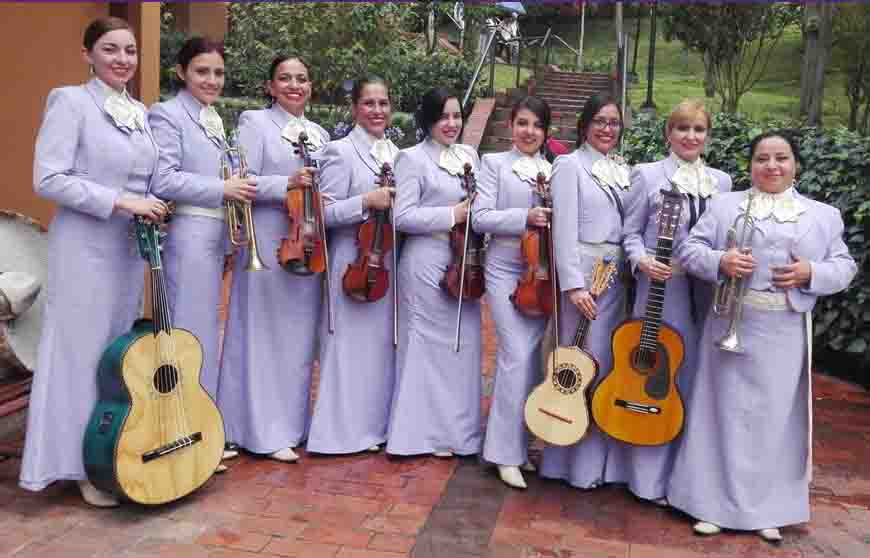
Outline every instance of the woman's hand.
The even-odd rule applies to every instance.
[[[124,196],[120,196],[115,203],[115,209],[119,209],[133,215],[140,216],[152,222],[157,223],[162,222],[169,212],[169,208],[166,202],[153,198],[139,198]]]
[[[227,201],[251,202],[255,199],[257,190],[256,185],[257,181],[255,177],[241,178],[234,176],[224,182],[224,200]]]
[[[791,288],[799,288],[807,286],[810,282],[812,275],[812,268],[809,261],[792,256],[792,259],[797,260],[794,263],[780,266],[775,266],[771,268],[772,274],[772,282],[775,287],[786,289]]]
[[[548,208],[539,207],[535,208],[530,208],[527,217],[527,225],[535,227],[546,227],[550,221],[550,215],[553,211]]]
[[[586,289],[575,289],[568,292],[568,297],[571,303],[581,311],[588,319],[593,320],[597,318],[597,306],[595,300]]]
[[[395,192],[395,188],[387,187],[381,187],[364,194],[362,199],[363,209],[371,209],[382,210],[387,209],[392,206],[392,199]]]
[[[298,170],[294,176],[288,178],[288,182],[287,189],[310,187],[313,182],[313,176],[317,169],[310,167],[304,167]]]
[[[454,224],[459,224],[463,223],[467,220],[471,201],[472,200],[467,198],[453,207]]]
[[[638,268],[644,273],[652,279],[660,281],[666,281],[672,277],[672,269],[658,261],[653,256],[647,255],[641,258],[638,263]]]
[[[720,270],[727,276],[731,278],[740,278],[750,275],[755,270],[756,263],[753,257],[750,253],[741,253],[736,248],[732,248],[721,257],[719,264]]]

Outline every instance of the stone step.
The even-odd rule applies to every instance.
[[[574,98],[580,96],[591,96],[602,91],[606,91],[610,88],[578,87],[574,88],[562,87],[556,87],[549,85],[535,87],[535,95],[542,97],[553,97]]]

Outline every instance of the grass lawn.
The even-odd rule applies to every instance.
[[[798,117],[802,41],[799,27],[795,26],[786,31],[773,53],[764,76],[740,101],[739,111],[758,119]],[[674,105],[685,97],[703,97],[703,65],[699,55],[685,51],[679,41],[668,42],[664,41],[662,21],[658,21],[653,99],[660,114],[667,114]],[[586,19],[584,63],[597,62],[615,58],[616,41],[611,19]],[[848,102],[844,93],[845,76],[833,61],[829,66],[826,80],[823,119],[827,126],[847,124]],[[631,87],[629,94],[631,105],[637,109],[646,99],[649,44],[649,17],[642,20],[637,62],[638,84]],[[567,22],[554,26],[553,31],[571,45],[576,45],[577,22]],[[573,67],[574,54],[563,47],[551,51],[551,59],[567,68]],[[636,20],[626,18],[625,27],[633,41]],[[720,110],[721,100],[718,96],[707,103],[714,113]],[[633,59],[633,51],[629,51],[629,70]],[[537,30],[531,30],[529,34],[537,34]]]

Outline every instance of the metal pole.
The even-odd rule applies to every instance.
[[[517,51],[516,70],[515,87],[519,89],[520,81],[520,70],[521,66],[522,46],[522,41],[519,39],[517,39]]]
[[[583,54],[585,31],[585,19],[586,5],[585,0],[580,0],[581,10],[580,29],[578,51],[576,58],[577,71],[582,73],[583,69],[582,62]]]
[[[491,49],[490,54],[490,65],[489,88],[489,96],[494,98],[494,84],[495,62],[495,49]]]
[[[653,101],[653,88],[654,76],[655,54],[656,31],[657,9],[657,3],[654,2],[651,6],[650,11],[650,41],[647,76],[647,94],[646,99],[641,108],[655,110],[656,107]]]
[[[462,107],[465,107],[470,97],[474,87],[479,77],[482,67],[486,60],[486,58],[494,38],[494,32],[488,38],[486,46],[482,52],[471,81],[465,94],[462,103]]]

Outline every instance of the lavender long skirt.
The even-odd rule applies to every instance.
[[[202,346],[204,357],[200,378],[200,382],[212,398],[216,397],[219,369],[219,305],[221,300],[223,268],[226,248],[227,228],[225,221],[208,217],[183,215],[174,215],[165,243],[163,253],[168,299],[174,326],[192,332],[199,340]]]
[[[625,445],[611,439],[603,433],[591,422],[585,437],[575,445],[566,447],[550,446],[544,449],[539,470],[542,477],[564,480],[575,487],[588,488],[606,482],[625,482],[627,477],[625,453]],[[599,364],[599,372],[589,393],[591,399],[592,389],[604,379],[612,367],[611,334],[624,318],[624,288],[618,280],[597,300],[598,318],[590,325],[584,349],[594,355]],[[560,344],[565,346],[572,345],[581,314],[566,296],[562,296],[560,302],[561,317]]]
[[[130,218],[116,214],[105,221],[61,207],[49,229],[49,265],[47,282],[41,296],[45,297],[44,329],[41,337],[29,405],[27,431],[19,484],[25,489],[38,491],[57,480],[81,480],[86,478],[82,455],[83,434],[97,398],[96,372],[101,354],[115,338],[127,332],[140,315],[145,267],[130,233]]]
[[[809,414],[808,403],[809,376],[807,366],[805,318],[803,314],[789,311],[767,311],[745,306],[739,332],[746,354],[727,353],[714,347],[714,342],[722,337],[727,327],[727,320],[711,315],[707,319],[700,343],[699,364],[687,412],[687,422],[683,441],[675,462],[667,496],[671,505],[697,518],[731,529],[754,530],[809,521],[809,478],[807,474]]]
[[[296,446],[307,437],[309,418],[309,395],[313,362],[315,357],[321,306],[321,279],[320,275],[298,276],[285,272],[277,262],[277,245],[287,233],[286,211],[279,206],[259,206],[253,212],[260,253],[269,270],[247,272],[242,270],[247,260],[247,250],[240,250],[236,257],[218,389],[218,404],[224,416],[228,438],[251,452],[265,454]]]
[[[325,310],[321,326],[320,369],[320,382],[307,445],[309,451],[334,454],[352,453],[386,442],[390,407],[395,379],[395,350],[393,344],[393,297],[391,289],[380,301],[366,303],[353,300],[342,291],[342,278],[348,265],[355,261],[358,251],[356,240],[357,227],[344,227],[335,231],[330,241],[332,305],[335,325],[335,334],[328,334]],[[390,269],[392,264],[390,258],[384,264]]]
[[[487,301],[494,320],[497,337],[497,347],[495,385],[488,420],[483,455],[486,461],[500,465],[520,466],[527,461],[528,437],[524,422],[524,410],[526,398],[535,384],[541,381],[540,343],[547,325],[547,320],[526,317],[518,312],[509,298],[516,288],[517,283],[525,269],[518,247],[490,242],[486,263]]]
[[[480,414],[481,380],[480,308],[477,302],[463,301],[461,352],[454,352],[454,337],[458,302],[440,290],[439,283],[447,268],[451,257],[448,241],[420,235],[406,239],[399,265],[400,333],[396,365],[396,384],[389,426],[387,452],[402,455],[422,454],[448,450],[461,456],[479,453],[481,442]]]

